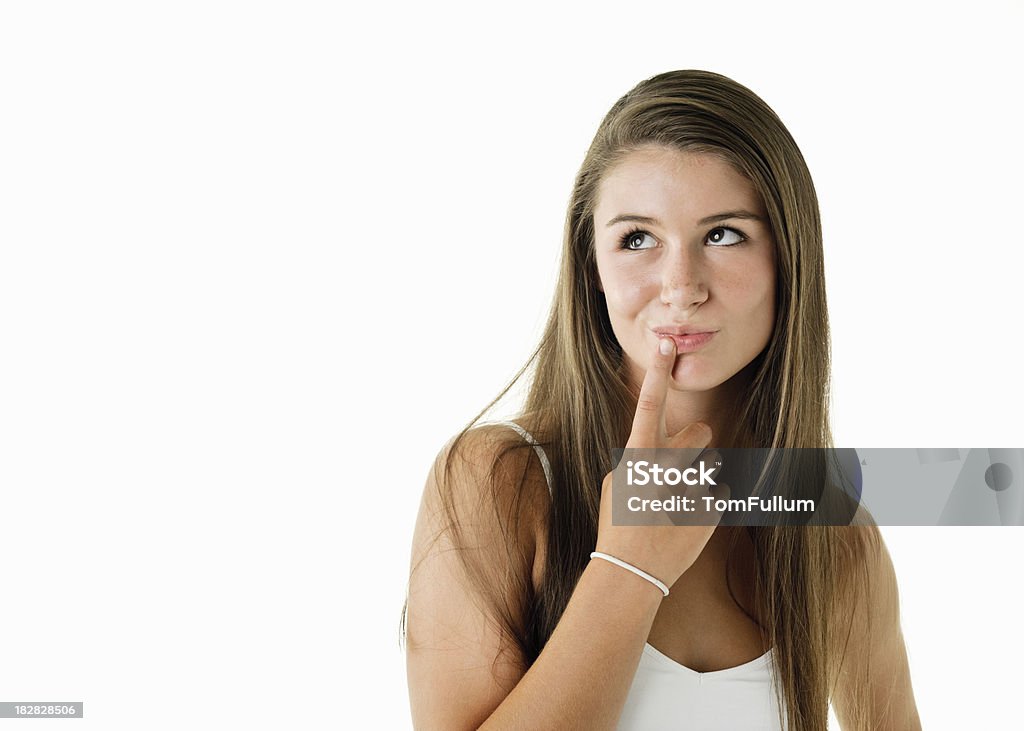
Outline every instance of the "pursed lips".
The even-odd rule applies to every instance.
[[[677,353],[691,352],[701,347],[711,340],[717,331],[711,328],[692,326],[688,327],[664,327],[652,328],[652,332],[659,338],[668,337],[672,339],[676,346]]]

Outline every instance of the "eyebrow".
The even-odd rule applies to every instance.
[[[736,218],[740,219],[755,220],[764,224],[765,220],[763,217],[745,210],[736,210],[715,214],[704,218],[698,221],[698,225],[704,225],[728,219]],[[609,227],[621,222],[631,221],[636,222],[657,225],[661,226],[661,222],[655,218],[631,214],[621,214],[611,219],[606,225]]]

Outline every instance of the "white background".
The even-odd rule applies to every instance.
[[[566,205],[575,171],[606,108],[641,79],[673,68],[704,68],[726,74],[760,94],[781,116],[806,155],[821,200],[834,350],[834,421],[840,446],[1024,446],[1019,382],[1021,231],[1020,3],[817,5],[684,3],[491,5],[208,2],[8,2],[0,15],[0,701],[85,701],[85,728],[408,728],[404,661],[397,640],[413,524],[426,470],[440,446],[494,395],[531,352],[550,301]],[[1019,722],[1022,529],[885,528],[900,580],[903,622],[919,710],[928,729],[1005,728]]]

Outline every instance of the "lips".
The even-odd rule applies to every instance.
[[[712,340],[717,330],[705,330],[695,327],[663,327],[651,329],[660,337],[670,337],[676,345],[677,354],[696,351]]]
[[[652,327],[651,330],[660,335],[664,335],[679,336],[695,334],[710,333],[716,332],[716,328],[705,326],[690,325],[692,326],[664,326]]]

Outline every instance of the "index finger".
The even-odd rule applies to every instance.
[[[666,430],[664,418],[668,383],[676,355],[675,343],[672,338],[659,338],[658,348],[655,352],[653,361],[646,373],[641,388],[634,417],[630,441],[639,438],[648,444],[632,444],[628,446],[655,446],[659,440],[666,436]]]

